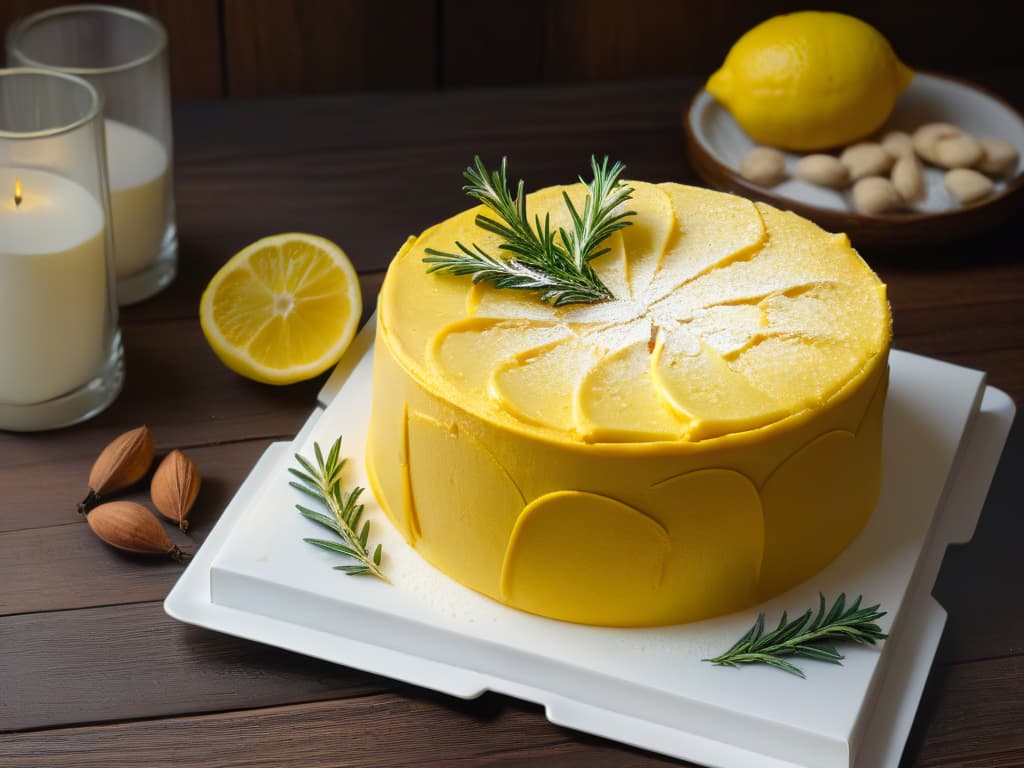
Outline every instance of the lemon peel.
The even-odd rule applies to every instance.
[[[338,361],[354,337],[363,308],[357,273],[344,251],[331,240],[305,233],[283,233],[262,238],[233,255],[215,274],[202,295],[199,312],[201,328],[212,350],[227,367],[246,378],[269,384],[288,384],[318,376]]]
[[[889,117],[897,99],[913,79],[913,72],[899,60],[886,38],[872,26],[852,16],[834,12],[804,11],[774,16],[749,30],[731,47],[721,68],[708,79],[706,90],[725,106],[754,142],[795,151],[815,151],[851,143],[876,131]]]

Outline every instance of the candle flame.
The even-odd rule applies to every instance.
[[[14,188],[14,199],[16,208],[21,205],[22,199],[22,188],[21,184],[20,179],[16,178]]]

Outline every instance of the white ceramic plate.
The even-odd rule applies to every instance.
[[[889,120],[876,135],[880,137],[890,130],[908,131],[929,122],[950,122],[977,136],[1003,138],[1018,148],[1022,156],[1013,172],[997,182],[994,196],[970,206],[959,206],[944,189],[942,168],[925,167],[927,197],[909,212],[869,216],[856,213],[848,190],[836,191],[791,178],[772,188],[760,187],[740,177],[737,170],[743,156],[757,146],[725,108],[703,89],[692,101],[685,123],[690,158],[696,172],[709,184],[801,213],[831,231],[846,231],[857,244],[885,246],[925,244],[964,236],[995,225],[1022,203],[1023,196],[1018,194],[1024,186],[1024,118],[996,95],[964,81],[926,73],[917,73],[910,86],[900,97]],[[791,170],[801,154],[788,153],[787,168]]]
[[[321,394],[321,402],[292,444],[274,444],[254,469],[165,602],[167,613],[179,619],[470,699],[490,690],[542,704],[552,722],[717,768],[896,768],[946,616],[930,595],[947,543],[969,541],[1013,417],[1013,401],[985,384],[983,373],[896,351],[891,355],[892,374],[885,418],[886,477],[879,509],[858,539],[819,575],[757,608],[685,626],[626,629],[588,627],[545,619],[508,608],[462,587],[425,563],[389,523],[369,490],[364,496],[373,541],[382,543],[393,588],[371,579],[351,579],[331,570],[337,559],[302,542],[319,530],[293,510],[302,497],[286,483],[295,451],[308,455],[313,441],[324,445],[344,433],[350,484],[367,486],[363,457],[371,393],[373,324],[361,332]],[[802,681],[766,667],[724,671],[699,661],[731,645],[762,609],[770,616],[816,602],[819,589],[831,596],[844,590],[883,603],[894,637],[877,648],[849,648],[842,667],[807,661],[808,678]]]

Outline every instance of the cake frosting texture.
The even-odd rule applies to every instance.
[[[874,509],[880,487],[882,414],[886,389],[890,320],[884,287],[842,235],[828,234],[806,219],[734,196],[681,185],[632,182],[632,224],[608,238],[609,252],[591,263],[616,298],[597,304],[551,307],[530,294],[425,271],[424,249],[452,250],[456,240],[498,254],[499,239],[473,223],[479,207],[461,213],[406,242],[389,269],[379,300],[368,462],[373,490],[391,519],[422,556],[462,584],[516,608],[568,621],[624,626],[676,623],[711,617],[752,605],[812,576],[854,539]],[[550,214],[553,227],[568,225],[562,191],[581,207],[586,188],[575,185],[544,189],[527,197],[530,216]]]

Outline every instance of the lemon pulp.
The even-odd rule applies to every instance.
[[[205,336],[218,358],[237,373],[262,383],[285,384],[312,378],[336,363],[353,338],[363,308],[357,274],[343,250],[327,239],[303,233],[286,233],[263,238],[234,255],[212,278],[200,301],[200,323]]]

